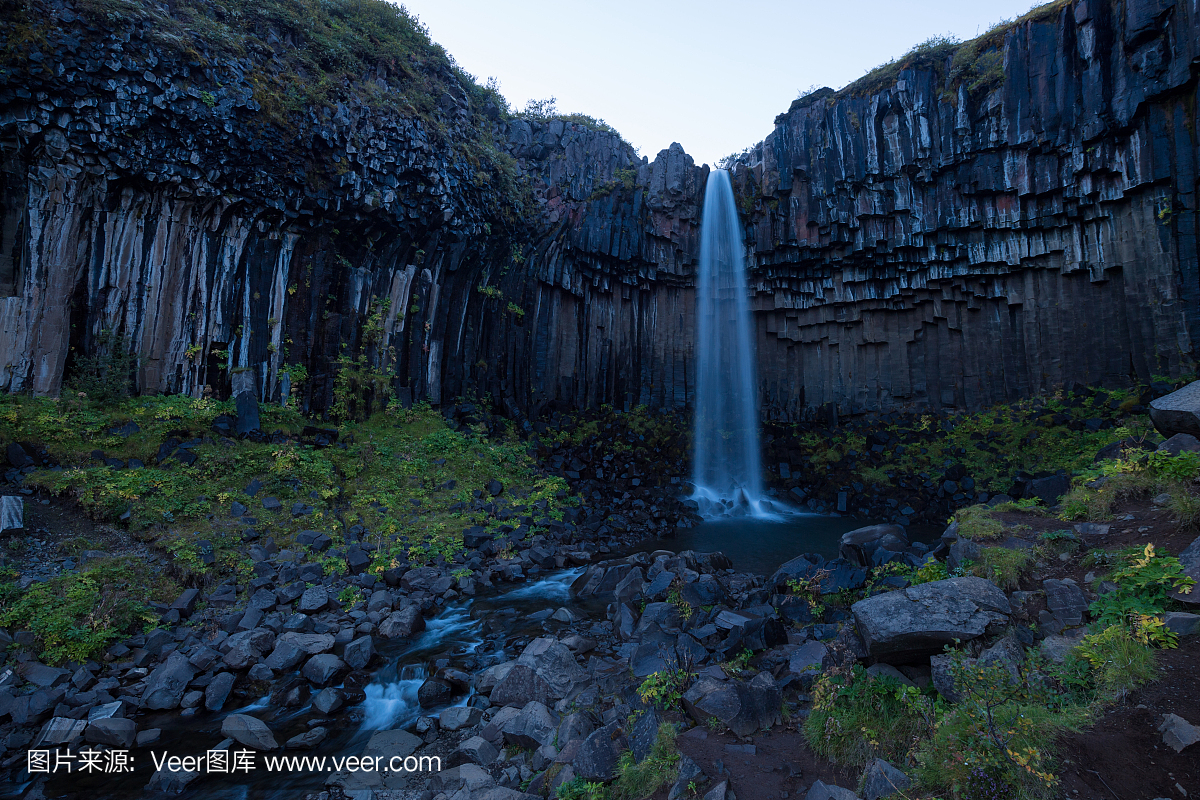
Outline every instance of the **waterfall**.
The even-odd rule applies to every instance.
[[[696,326],[697,358],[695,409],[693,498],[698,504],[701,515],[707,518],[727,516],[775,517],[784,507],[763,497],[753,334],[744,262],[744,244],[729,176],[725,170],[712,170],[707,179],[702,218]]]

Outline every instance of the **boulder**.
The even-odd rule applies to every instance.
[[[236,432],[240,435],[246,435],[260,430],[260,419],[259,406],[253,391],[245,390],[238,393],[235,398],[237,415]]]
[[[255,750],[274,750],[279,748],[269,727],[262,721],[252,716],[241,714],[231,714],[222,722],[221,734]]]
[[[901,793],[910,788],[912,783],[911,779],[898,769],[886,761],[878,758],[867,765],[861,782],[863,795],[863,800],[879,800],[897,793]]]
[[[571,695],[573,689],[588,682],[588,674],[575,660],[574,656],[566,646],[549,637],[541,637],[531,642],[517,659],[517,665],[530,667],[549,687],[551,697],[556,700],[567,698]]]
[[[794,682],[798,683],[801,688],[807,689],[813,682],[832,662],[831,655],[827,646],[820,641],[810,640],[797,648],[788,655],[786,671],[781,675],[781,680],[786,684]]]
[[[133,720],[121,718],[110,717],[92,722],[87,725],[85,736],[87,742],[107,745],[117,748],[128,749],[134,745],[137,733],[137,725]]]
[[[1182,452],[1200,452],[1200,440],[1190,434],[1180,433],[1172,436],[1157,446],[1157,451],[1166,453],[1172,456],[1178,455]]]
[[[472,763],[466,763],[443,770],[434,773],[429,782],[429,790],[443,795],[466,796],[473,798],[481,796],[483,792],[495,786],[495,779],[485,770],[479,766]]]
[[[435,708],[449,703],[455,693],[454,687],[449,682],[437,677],[430,677],[425,680],[418,689],[418,702],[423,709]]]
[[[1156,429],[1165,437],[1169,438],[1180,432],[1200,437],[1200,381],[1195,381],[1175,391],[1151,401],[1149,409],[1150,418]]]
[[[1081,590],[1072,579],[1065,578],[1061,580],[1049,579],[1043,581],[1043,587],[1046,597],[1048,610],[1067,627],[1074,627],[1083,624],[1087,616],[1088,604]]]
[[[1158,729],[1163,735],[1163,742],[1178,753],[1184,749],[1200,741],[1200,729],[1175,714],[1165,714],[1162,723]]]
[[[608,781],[614,777],[620,753],[625,749],[623,736],[620,736],[617,724],[613,722],[593,732],[581,742],[572,763],[576,775],[588,781]]]
[[[302,670],[302,676],[315,685],[323,687],[330,683],[336,675],[344,669],[345,665],[337,656],[328,653],[313,656],[305,664]]]
[[[826,784],[818,779],[812,785],[805,796],[805,800],[860,800],[853,791],[834,785]]]
[[[333,713],[343,705],[343,695],[341,691],[332,687],[326,687],[314,696],[312,700],[312,705],[317,711],[323,715],[329,715]]]
[[[1200,537],[1198,537],[1177,556],[1183,568],[1184,574],[1197,582],[1194,586],[1188,587],[1190,591],[1174,590],[1168,594],[1174,599],[1189,605],[1200,605]]]
[[[398,638],[410,638],[417,633],[425,630],[425,621],[417,605],[412,604],[393,612],[379,624],[379,634],[386,639]]]
[[[328,732],[326,727],[318,726],[295,736],[287,740],[285,748],[290,750],[297,749],[311,749],[317,746],[327,738]]]
[[[444,731],[452,732],[479,724],[483,713],[478,708],[465,706],[456,706],[443,710],[439,716],[439,728]]]
[[[859,567],[871,567],[875,551],[881,548],[896,552],[904,551],[910,543],[905,531],[901,526],[892,524],[878,524],[853,530],[842,535],[839,547],[839,553],[842,558]]]
[[[158,710],[172,709],[177,707],[188,685],[196,674],[187,657],[178,651],[172,651],[166,660],[151,673],[142,697],[142,706],[149,709]]]
[[[354,640],[345,646],[342,658],[351,669],[364,669],[369,663],[374,653],[373,641],[371,636],[367,635]]]
[[[205,688],[205,708],[209,711],[219,711],[223,706],[235,682],[235,674],[228,672],[219,672]]]
[[[318,585],[307,588],[300,599],[298,609],[301,613],[312,614],[325,609],[329,604],[329,595],[327,589],[322,585]]]
[[[851,609],[859,633],[870,657],[890,663],[903,663],[939,653],[956,640],[966,642],[981,636],[990,628],[996,630],[1006,624],[1012,612],[1006,596],[994,583],[978,577],[956,577],[877,595],[855,603]]]
[[[533,700],[549,704],[553,702],[552,691],[548,682],[527,665],[513,664],[496,684],[490,695],[490,700],[493,705],[506,706],[522,706]]]
[[[804,554],[783,564],[776,570],[767,583],[780,594],[788,592],[790,581],[800,581],[818,578],[821,595],[833,594],[843,590],[859,588],[865,584],[867,570],[842,557],[826,561],[816,554]]]
[[[779,720],[782,696],[779,688],[769,674],[761,673],[747,684],[736,680],[720,681],[710,677],[703,677],[693,685],[683,697],[683,706],[698,724],[707,724],[710,718],[716,718],[739,737],[745,737],[760,729],[766,729]]]
[[[422,740],[407,731],[401,730],[385,730],[372,734],[362,754],[365,757],[383,756],[384,764],[392,757],[404,758],[411,754],[423,744]]]
[[[307,654],[293,642],[287,641],[281,637],[270,654],[266,658],[263,663],[272,670],[289,670],[295,667],[304,660]]]
[[[1179,636],[1188,636],[1200,634],[1200,615],[1183,612],[1168,612],[1163,619],[1167,629]]]
[[[522,708],[519,713],[505,724],[502,730],[505,742],[521,747],[535,749],[543,745],[554,743],[560,718],[542,703],[532,700]]]
[[[332,651],[335,645],[335,637],[330,634],[309,634],[294,632],[285,632],[278,637],[277,642],[285,642],[293,645],[303,653],[307,655],[315,655]]]
[[[74,747],[84,736],[89,724],[84,720],[78,720],[65,717],[54,717],[45,723],[33,743],[33,748],[62,746]]]
[[[645,584],[644,576],[640,567],[627,563],[606,563],[592,565],[571,585],[570,590],[573,596],[582,599],[594,599],[604,603],[629,601],[635,598]]]
[[[251,630],[238,632],[228,638],[221,644],[221,648],[224,652],[223,661],[230,669],[239,670],[248,668],[259,660],[266,653],[271,650],[275,640],[272,632],[264,628],[256,628]]]
[[[483,767],[487,767],[494,763],[499,754],[497,748],[480,736],[473,736],[461,743],[449,757],[449,766],[455,766],[465,763],[472,763]]]

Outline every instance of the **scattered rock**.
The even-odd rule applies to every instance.
[[[256,750],[276,750],[278,746],[270,729],[264,722],[252,716],[241,714],[232,714],[223,721],[221,729],[222,735],[231,738],[239,743]]]
[[[835,785],[829,785],[817,779],[813,784],[806,795],[805,800],[860,800],[856,794],[852,791]]]
[[[1179,753],[1184,749],[1200,741],[1200,729],[1175,714],[1164,714],[1162,723],[1158,729],[1163,735],[1163,742]]]
[[[863,800],[879,800],[910,788],[912,781],[902,772],[883,759],[876,759],[866,767],[862,780]]]

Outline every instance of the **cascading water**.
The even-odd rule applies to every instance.
[[[697,358],[694,451],[694,498],[703,517],[746,516],[773,519],[786,509],[764,496],[758,433],[756,382],[752,329],[744,262],[744,246],[729,174],[723,170],[714,170],[708,175],[702,218],[697,313]]]

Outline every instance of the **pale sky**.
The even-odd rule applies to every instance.
[[[772,130],[774,116],[785,111],[802,90],[814,85],[839,88],[932,36],[951,34],[966,40],[984,32],[993,24],[1029,11],[1032,0],[921,0],[915,3],[884,0],[739,0],[735,2],[639,0],[403,0],[403,5],[429,27],[431,37],[482,83],[492,75],[515,111],[531,99],[556,98],[558,112],[580,112],[606,121],[650,159],[676,140],[700,163],[711,163],[759,142]]]

